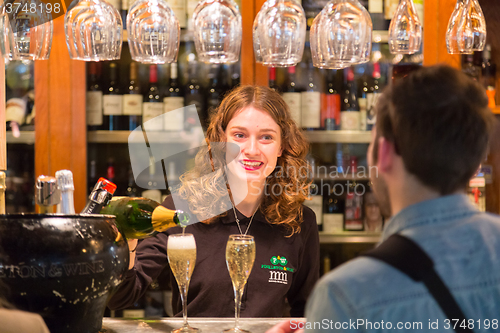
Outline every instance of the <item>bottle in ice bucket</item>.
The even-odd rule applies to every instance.
[[[109,204],[100,211],[101,214],[116,215],[116,223],[120,231],[124,234],[127,239],[140,239],[150,237],[160,232],[162,232],[172,227],[178,226],[185,227],[189,222],[189,215],[180,210],[171,210],[164,207],[155,201],[145,198],[123,197],[113,197]]]
[[[97,182],[89,196],[89,200],[86,206],[81,212],[81,214],[96,214],[100,212],[102,208],[107,205],[113,196],[116,189],[116,185],[106,179],[101,177]]]

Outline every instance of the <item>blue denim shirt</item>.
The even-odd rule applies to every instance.
[[[384,228],[381,242],[396,232],[409,237],[421,246],[434,262],[434,268],[451,291],[469,322],[475,333],[480,332],[500,332],[500,216],[479,212],[464,193],[422,202],[409,206],[390,219]],[[366,257],[359,257],[340,266],[325,276],[319,281],[307,303],[305,332],[453,332],[454,322],[448,320],[423,283],[416,283],[398,270],[378,260]]]

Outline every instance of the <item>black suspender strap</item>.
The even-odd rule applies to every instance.
[[[467,324],[467,320],[452,294],[435,270],[433,261],[415,242],[408,238],[398,234],[394,234],[376,248],[370,251],[363,253],[362,256],[371,257],[382,261],[390,265],[399,270],[417,282],[423,282],[444,313],[451,322],[458,320],[458,324],[455,328],[455,332],[460,333],[473,333],[473,329],[458,327],[462,323]]]

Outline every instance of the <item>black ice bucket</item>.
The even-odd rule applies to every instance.
[[[18,214],[14,215],[0,215],[0,283],[4,284],[7,291],[6,299],[19,309],[40,314],[45,321],[51,333],[97,333],[101,328],[102,320],[107,301],[113,290],[121,281],[128,268],[129,255],[127,243],[116,227],[114,216],[100,215]]]

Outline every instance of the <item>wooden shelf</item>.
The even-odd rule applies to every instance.
[[[354,231],[345,232],[333,234],[320,232],[319,235],[321,244],[336,243],[377,243],[380,241],[381,233],[367,232],[362,231],[358,232]]]
[[[333,143],[331,142],[340,143],[370,143],[371,139],[371,131],[304,131],[304,133],[308,138],[309,142],[314,143]]]
[[[35,142],[35,132],[33,131],[23,131],[19,132],[21,133],[19,137],[17,138],[12,135],[12,132],[8,131],[10,132],[6,132],[6,140],[8,144],[34,144]]]
[[[127,144],[129,139],[130,131],[104,131],[99,130],[97,131],[87,131],[87,141],[90,143],[120,143]],[[181,144],[187,144],[194,141],[191,140],[203,141],[201,137],[197,137],[196,135],[188,134],[184,136],[179,135],[179,132],[157,131],[159,132],[148,132],[147,136],[150,142],[168,143]]]

